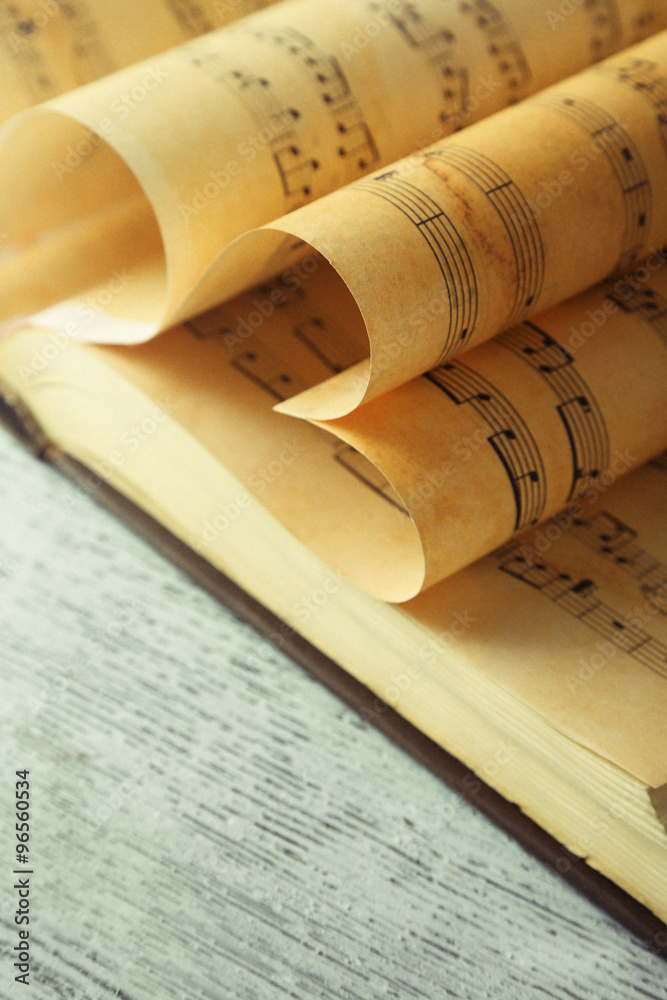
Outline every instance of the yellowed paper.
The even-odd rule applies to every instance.
[[[257,342],[249,337],[245,353],[236,353],[229,325],[254,302],[248,299],[132,349],[58,343],[53,334],[25,329],[0,343],[2,377],[56,436],[57,444],[91,467],[91,486],[98,475],[122,489],[194,548],[276,609],[290,625],[309,636],[332,655],[344,648],[346,661],[364,680],[373,674],[377,713],[392,705],[433,735],[455,737],[472,712],[480,727],[492,724],[495,696],[501,716],[509,709],[500,692],[491,697],[484,680],[533,707],[555,728],[651,785],[667,782],[664,721],[667,704],[667,540],[664,505],[667,463],[660,459],[616,482],[617,464],[586,484],[575,505],[399,608],[390,609],[350,586],[348,572],[358,576],[361,559],[350,565],[346,532],[357,533],[356,546],[387,560],[412,558],[410,536],[396,530],[409,519],[392,510],[395,494],[343,443],[317,428],[273,412],[271,406],[299,376],[274,356],[250,357]],[[276,284],[253,295],[259,304],[273,303],[278,324],[289,312],[297,364],[315,363],[318,331],[328,318],[314,312],[298,289]],[[646,286],[618,309],[664,337],[664,297]],[[293,540],[287,545],[281,517],[308,543],[313,508],[333,532],[326,567]],[[511,775],[515,730],[501,756],[476,755],[476,729],[463,743],[479,774],[503,789],[502,767]],[[586,295],[577,331],[588,347],[606,338],[607,326],[587,334],[598,306]],[[442,688],[448,691],[453,677],[462,701],[453,717],[442,718]],[[529,733],[521,731],[521,745],[550,757],[544,731],[533,745]],[[475,452],[463,465],[473,464],[487,444],[478,434],[466,446]],[[344,499],[337,509],[323,493],[322,480]],[[350,629],[355,636],[353,652],[340,643]],[[571,351],[587,350],[571,332]],[[633,358],[624,358],[628,381],[633,377]],[[289,579],[288,599],[283,597],[283,580]],[[430,690],[427,710],[419,696]],[[275,515],[266,526],[266,506]],[[275,549],[285,554],[275,567]],[[554,756],[553,781],[560,780]]]
[[[664,178],[667,167],[667,131],[664,120],[664,95],[667,87],[667,34],[662,34],[601,64],[424,151],[289,216],[246,238],[259,259],[269,255],[280,261],[280,248],[301,239],[329,260],[355,298],[368,331],[371,360],[281,407],[286,412],[322,419],[343,415],[364,399],[370,399],[608,275],[630,273],[638,259],[653,261],[667,236],[667,201]]]
[[[551,0],[487,2],[320,0],[297,0],[279,5],[13,118],[6,126],[1,151],[0,231],[5,234],[2,253],[3,316],[10,317],[46,309],[62,298],[72,298],[67,309],[40,315],[40,322],[84,339],[135,340],[206,308],[286,266],[294,251],[251,240],[210,268],[222,249],[234,238],[503,107],[576,70],[634,38],[667,23],[667,10],[644,0],[598,10],[585,3],[554,23]],[[377,199],[367,197],[351,210],[373,223]],[[383,232],[370,253],[375,267],[387,254]],[[56,268],[62,279],[58,292],[41,277]],[[139,240],[127,230],[128,218],[145,235]],[[432,343],[419,356],[432,356]]]
[[[178,419],[245,484],[248,497],[258,497],[287,528],[349,580],[384,600],[403,601],[564,509],[573,517],[585,499],[667,447],[667,255],[661,256],[657,274],[637,273],[630,284],[618,279],[579,296],[357,409],[350,416],[315,426],[271,409],[351,363],[363,348],[353,300],[331,294],[331,272],[321,265],[300,279],[293,271],[139,347],[109,349],[108,360],[154,398],[179,398]],[[27,387],[48,365],[49,357],[38,357],[19,374]],[[203,527],[198,547],[203,550],[217,530],[215,522]],[[54,332],[49,353],[56,356],[68,344]]]
[[[645,466],[621,481],[599,485],[581,498],[577,517],[563,514],[415,598],[404,609],[428,628],[422,651],[426,661],[436,664],[443,655],[460,654],[484,674],[548,719],[557,729],[655,787],[667,782],[667,540],[664,515],[667,471],[664,460]],[[582,854],[591,854],[592,842],[607,830],[580,831]],[[387,702],[400,708],[401,694],[387,683]],[[611,825],[625,813],[606,817]]]
[[[20,110],[49,99],[177,45],[186,40],[213,30],[277,0],[1,0],[0,9],[0,122]]]

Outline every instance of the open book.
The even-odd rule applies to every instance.
[[[133,66],[122,19],[97,25],[113,63],[87,75],[101,78],[8,119],[0,136],[0,316],[0,386],[14,423],[39,451],[58,450],[86,466],[91,488],[101,477],[277,615],[276,643],[297,632],[373,690],[377,715],[393,707],[591,864],[667,920],[667,462],[667,251],[667,8],[656,0],[606,0],[559,9],[550,1],[288,0],[214,32],[201,4],[164,2],[150,14],[198,38]],[[28,94],[41,64],[20,47],[12,69]],[[63,11],[53,11],[49,57],[56,66]],[[23,41],[46,45],[35,15]],[[64,55],[57,90],[72,87]]]

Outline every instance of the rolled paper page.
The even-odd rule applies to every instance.
[[[457,1],[433,0],[290,0],[18,115],[6,124],[0,147],[1,316],[6,319],[40,311],[39,323],[81,339],[123,342],[138,341],[280,271],[303,251],[291,237],[258,247],[252,239],[219,258],[220,252],[245,231],[271,221],[536,91],[667,22],[667,10],[660,4],[648,18],[646,0],[599,6],[578,5],[567,18],[554,18],[552,0]],[[342,198],[358,223],[371,228],[378,219],[377,181]],[[384,264],[391,245],[381,227],[371,248],[360,234],[363,272]],[[432,155],[424,168],[443,187],[454,167]],[[539,130],[521,141],[521,159],[540,159]],[[340,227],[321,240],[335,251]],[[521,243],[532,240],[535,223],[529,219]],[[298,215],[296,224],[311,236],[310,222]],[[568,122],[581,144],[580,123]],[[321,220],[327,223],[331,208],[323,206]],[[432,355],[432,343],[419,354]],[[548,124],[554,112],[542,111]]]
[[[494,339],[363,406],[344,418],[322,424],[379,468],[417,526],[423,548],[424,570],[423,587],[427,587],[563,510],[575,518],[615,480],[667,448],[667,254],[662,255],[662,269],[651,282],[633,288],[622,281],[599,286],[505,332]]]
[[[72,350],[96,353],[134,383],[176,420],[244,486],[239,495],[210,498],[210,517],[191,527],[187,542],[205,557],[209,546],[257,500],[332,567],[332,579],[348,579],[382,600],[403,601],[564,509],[571,521],[603,495],[612,482],[667,447],[667,254],[628,279],[614,279],[511,329],[497,338],[359,408],[353,415],[319,426],[274,412],[273,406],[350,361],[359,349],[353,302],[333,299],[331,312],[321,309],[330,273],[320,268],[299,285],[290,274],[132,349],[56,343],[56,333],[37,341],[34,352],[22,345],[16,384],[34,384],[29,397],[33,402],[59,382],[59,358]],[[150,449],[140,448],[146,431],[122,424],[107,464],[95,466],[95,450],[78,456],[120,489],[136,450],[150,465]],[[170,485],[162,481],[153,488],[162,503],[180,486],[183,473]],[[175,465],[188,462],[187,454],[174,456]],[[97,398],[103,391],[92,384],[90,391]],[[19,344],[28,333],[7,339]]]
[[[18,111],[47,100],[236,20],[272,3],[276,0],[159,0],[53,0],[0,0],[0,122]]]
[[[268,255],[280,264],[280,246],[290,250],[297,239],[326,258],[353,295],[368,333],[370,353],[364,364],[280,406],[283,412],[315,419],[333,419],[530,316],[615,273],[624,274],[639,259],[655,254],[667,238],[667,192],[664,181],[667,164],[667,32],[647,41],[431,147],[245,237],[259,260]]]

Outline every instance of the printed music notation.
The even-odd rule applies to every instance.
[[[488,433],[487,440],[502,465],[510,484],[516,508],[514,532],[538,523],[543,513],[546,499],[546,477],[538,447],[529,429],[519,414],[502,393],[482,376],[458,360],[441,366],[423,376],[458,405],[469,405],[484,422]]]
[[[443,279],[443,288],[449,308],[447,317],[443,318],[444,338],[440,361],[465,347],[472,335],[477,317],[478,294],[475,270],[465,242],[444,210],[429,196],[418,187],[401,178],[398,172],[390,171],[354,186],[356,190],[366,191],[387,201],[400,211],[414,226],[426,242],[437,263]]]
[[[510,241],[515,264],[516,288],[512,311],[504,325],[512,326],[528,311],[534,311],[542,289],[544,278],[544,251],[539,227],[522,192],[507,174],[490,159],[475,151],[459,145],[451,144],[440,150],[424,154],[424,163],[439,176],[437,165],[443,163],[459,170],[482,190],[499,216]]]
[[[500,76],[508,90],[508,103],[513,104],[526,95],[528,85],[532,76],[529,65],[519,41],[497,7],[488,0],[464,0],[460,4],[461,13],[472,17],[485,36],[487,51],[494,58]]]
[[[308,86],[315,89],[335,131],[335,154],[345,167],[346,181],[352,181],[373,167],[379,160],[379,153],[373,136],[339,61],[335,56],[321,50],[313,40],[291,27],[259,30],[240,22],[232,29],[237,33],[243,33],[279,49],[298,62],[308,82]]]
[[[215,79],[234,90],[255,120],[262,143],[270,150],[277,168],[285,196],[290,208],[294,208],[311,195],[315,178],[320,168],[320,161],[307,151],[308,141],[304,138],[300,110],[283,102],[278,95],[271,81],[267,76],[243,69],[228,70],[226,62],[218,52],[202,53],[198,47],[198,55],[191,60],[192,64],[207,72]]]
[[[628,284],[623,284],[621,291],[616,290],[620,281],[612,279],[605,284],[608,289],[607,298],[612,301],[624,312],[638,315],[659,337],[667,348],[667,298],[651,288],[643,288],[637,289]]]
[[[655,108],[663,146],[667,153],[667,78],[661,75],[658,65],[650,60],[638,59],[631,59],[620,67],[610,67],[616,75],[618,79],[630,85],[649,100]]]
[[[56,95],[59,89],[51,78],[43,54],[35,43],[35,35],[38,30],[34,22],[27,17],[23,17],[15,4],[5,3],[0,10],[0,40],[3,50],[2,58],[7,61],[17,62],[21,67],[23,79],[30,90],[32,100],[36,103]]]
[[[579,125],[591,139],[597,142],[596,148],[608,159],[622,191],[625,216],[625,224],[619,257],[612,270],[618,270],[631,264],[640,254],[650,227],[652,203],[652,192],[648,175],[640,154],[629,135],[616,119],[592,102],[581,98],[574,98],[544,96],[536,99],[540,105],[565,116]]]
[[[408,512],[393,487],[377,467],[351,446],[342,442],[335,442],[333,456],[336,462],[375,493],[387,501],[402,514],[409,516]]]
[[[218,341],[225,350],[229,364],[272,396],[274,400],[282,401],[312,386],[313,382],[347,369],[366,356],[366,349],[349,336],[345,328],[329,316],[314,314],[303,287],[294,285],[289,278],[276,279],[253,289],[237,306],[234,314],[224,305],[181,324],[196,338]],[[284,317],[271,331],[271,347],[260,335],[260,329],[268,318],[277,316],[281,311]]]
[[[601,411],[588,385],[579,372],[571,354],[544,330],[529,321],[499,336],[496,340],[540,374],[559,401],[556,410],[565,428],[572,455],[573,472],[571,485],[567,500],[584,492],[592,486],[609,464],[609,442],[607,428]]]
[[[469,92],[469,75],[467,67],[459,64],[456,57],[456,36],[447,26],[434,23],[432,18],[420,8],[419,3],[401,0],[397,3],[390,0],[375,0],[369,3],[369,9],[383,13],[396,28],[410,47],[421,52],[432,66],[443,100],[442,109],[439,116],[441,122],[451,124],[453,132],[463,127],[463,116]]]
[[[562,610],[580,621],[615,646],[661,677],[667,678],[667,645],[656,639],[635,623],[627,620],[597,596],[598,588],[592,579],[582,578],[578,580],[547,561],[536,561],[523,555],[521,544],[507,546],[495,553],[499,561],[497,568],[515,579],[526,584],[555,604]]]
[[[20,0],[0,4],[0,40],[6,53],[3,57],[21,65],[25,85],[29,88],[34,103],[49,99],[62,91],[62,81],[52,78],[53,63],[48,42],[43,36],[40,26],[29,14],[29,7]],[[84,82],[110,73],[116,68],[103,41],[96,21],[86,0],[66,3],[60,1],[58,13],[65,20],[70,38],[69,51],[80,71],[79,76]]]
[[[278,401],[284,401],[292,396],[309,388],[309,384],[293,369],[287,363],[283,357],[273,351],[258,335],[254,334],[249,344],[235,353],[230,365],[267,392]]]
[[[584,9],[592,21],[591,45],[593,60],[598,61],[617,50],[621,31],[620,15],[618,9],[617,0],[585,0]]]
[[[637,580],[641,591],[645,595],[653,595],[660,589],[667,589],[667,566],[652,556],[636,543],[637,532],[608,512],[602,511],[589,518],[574,519],[572,527],[576,537],[594,551],[608,559],[617,567]],[[667,605],[658,608],[661,614],[667,614]]]
[[[311,354],[324,364],[332,374],[337,374],[351,367],[363,359],[365,353],[356,349],[354,344],[347,337],[344,329],[339,325],[330,319],[325,319],[320,316],[313,316],[294,325],[293,331],[295,338],[307,347]]]

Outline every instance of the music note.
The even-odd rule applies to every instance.
[[[544,96],[536,99],[537,103],[576,122],[597,145],[601,152],[608,160],[621,190],[625,220],[624,231],[619,256],[613,268],[616,271],[628,266],[640,255],[650,228],[652,199],[651,185],[641,154],[629,135],[616,119],[592,102],[581,98],[569,98]]]
[[[542,515],[546,499],[546,483],[544,469],[538,447],[527,425],[506,397],[481,375],[458,360],[437,368],[423,376],[443,392],[458,405],[469,404],[483,421],[488,442],[499,460],[508,478],[515,505],[515,532],[537,523]]]
[[[440,121],[451,124],[453,130],[459,130],[463,124],[463,116],[468,96],[468,68],[459,63],[456,54],[456,36],[446,25],[435,23],[431,14],[417,8],[414,3],[379,0],[370,5],[372,9],[384,14],[394,25],[409,46],[422,54],[432,66],[435,78],[444,99],[439,116]]]
[[[619,67],[613,66],[608,67],[616,73],[618,79],[628,84],[645,97],[654,107],[664,149],[667,151],[667,78],[661,75],[658,65],[650,60],[640,59],[631,59]]]
[[[237,352],[232,361],[232,366],[279,401],[283,401],[308,388],[308,383],[295,372],[289,368],[284,359],[273,352],[255,332],[252,338],[251,345]]]
[[[462,2],[460,8],[463,13],[473,15],[476,25],[485,33],[487,50],[496,62],[497,68],[509,92],[508,103],[512,104],[524,97],[532,75],[529,65],[519,41],[497,7],[488,0],[470,0],[470,2]]]
[[[439,360],[443,360],[451,354],[463,348],[473,334],[477,317],[478,300],[475,270],[465,242],[448,216],[438,204],[418,187],[403,179],[392,170],[369,181],[356,184],[357,190],[364,190],[389,202],[409,220],[426,242],[437,263],[443,279],[443,289],[449,308],[443,323],[444,329],[443,345]]]
[[[569,615],[576,618],[584,625],[661,677],[667,678],[667,645],[654,638],[641,627],[628,620],[600,599],[596,583],[591,579],[583,577],[575,581],[570,574],[543,560],[533,561],[522,554],[522,547],[516,544],[499,550],[496,554],[500,571],[528,585]]]
[[[509,241],[514,261],[516,278],[516,288],[512,310],[503,325],[511,326],[529,311],[534,311],[542,289],[544,277],[544,251],[540,230],[526,199],[511,177],[489,158],[472,149],[456,144],[451,144],[435,153],[427,153],[424,157],[425,164],[438,175],[442,176],[439,170],[440,163],[460,171],[482,190],[500,218]]]
[[[354,180],[379,161],[379,153],[372,132],[354,95],[339,60],[334,56],[320,50],[313,40],[292,28],[268,31],[241,24],[233,30],[246,32],[265,44],[279,46],[297,61],[309,82],[315,89],[327,111],[334,129],[335,148],[339,158],[345,160],[348,179]],[[287,195],[300,194],[308,198],[313,192],[312,187],[314,178],[306,176],[320,168],[320,159],[306,152],[306,139],[299,141],[295,133],[289,135],[289,144],[284,145],[276,159]],[[289,156],[299,156],[303,159],[294,172]]]
[[[667,299],[655,290],[650,288],[637,289],[621,280],[617,281],[611,280],[605,284],[608,289],[607,297],[626,313],[636,314],[654,330],[667,347]],[[663,260],[666,255],[662,252]]]
[[[592,19],[592,28],[591,45],[594,61],[600,60],[618,49],[618,42],[621,32],[621,28],[618,9],[614,0],[586,0],[585,9]]]
[[[345,370],[364,358],[365,350],[359,348],[347,335],[345,329],[329,319],[325,319],[319,316],[315,316],[298,323],[294,328],[294,335],[301,343],[305,344],[313,356],[317,358],[334,374]]]
[[[641,590],[656,590],[667,583],[667,566],[649,554],[636,542],[637,532],[607,511],[602,511],[589,518],[577,518],[572,525],[577,538],[600,555],[609,560],[621,570],[641,582]]]
[[[592,485],[609,463],[609,439],[605,420],[590,388],[577,369],[573,356],[547,332],[531,322],[526,322],[496,338],[501,345],[513,351],[517,357],[537,371],[558,399],[557,411],[565,430],[571,451],[573,474],[567,499],[584,492]]]

